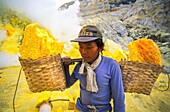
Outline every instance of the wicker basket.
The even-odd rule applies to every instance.
[[[23,70],[25,74],[26,79],[30,90],[33,92],[49,91],[64,90],[66,87],[66,82],[65,73],[63,68],[63,64],[62,64],[60,55],[59,54],[55,56],[49,56],[40,58],[33,60],[28,60],[19,58],[20,63],[23,68]]]
[[[133,61],[121,61],[120,63],[122,71],[122,75],[124,88],[125,92],[133,93],[137,93],[149,95],[151,93],[152,87],[153,87],[156,80],[159,75],[162,71],[162,67],[159,67],[161,66],[146,63],[142,63]]]

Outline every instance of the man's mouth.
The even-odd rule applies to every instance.
[[[83,56],[84,59],[88,59],[90,57],[85,57]]]

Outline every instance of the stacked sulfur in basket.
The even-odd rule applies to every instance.
[[[22,41],[22,45],[20,47],[20,51],[19,51],[22,59],[37,59],[41,57],[49,56],[53,55],[52,56],[58,55],[57,54],[62,52],[64,45],[63,43],[57,41],[57,39],[52,36],[44,29],[39,27],[37,23],[33,24],[28,25],[25,29],[24,36],[24,37]]]
[[[161,73],[162,69],[161,54],[159,49],[157,45],[153,40],[145,38],[141,38],[141,39],[131,42],[128,46],[129,52],[128,56],[129,60],[125,60],[120,62],[121,67],[122,69],[122,73],[124,88],[126,92],[131,92],[131,93],[135,92],[136,93],[140,93],[148,95],[150,94],[153,86],[159,74]]]
[[[57,90],[63,90],[66,86],[66,82],[65,75],[63,69],[63,67],[60,56],[59,54],[62,52],[64,45],[63,43],[57,41],[56,38],[52,37],[45,29],[39,27],[37,23],[33,24],[30,24],[25,28],[24,37],[22,41],[22,45],[21,45],[19,50],[20,54],[20,58],[19,59],[24,71],[29,88],[32,92],[50,91]]]
[[[157,65],[162,66],[161,58],[161,54],[159,49],[157,45],[153,40],[145,38],[142,38],[138,40],[132,42],[128,45],[129,53],[128,57],[133,61],[144,62],[152,64],[156,64]]]

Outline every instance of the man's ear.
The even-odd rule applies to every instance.
[[[99,48],[99,52],[102,52],[104,49],[104,45]]]

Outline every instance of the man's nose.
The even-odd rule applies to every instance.
[[[86,49],[82,49],[82,54],[87,54],[87,50]]]

